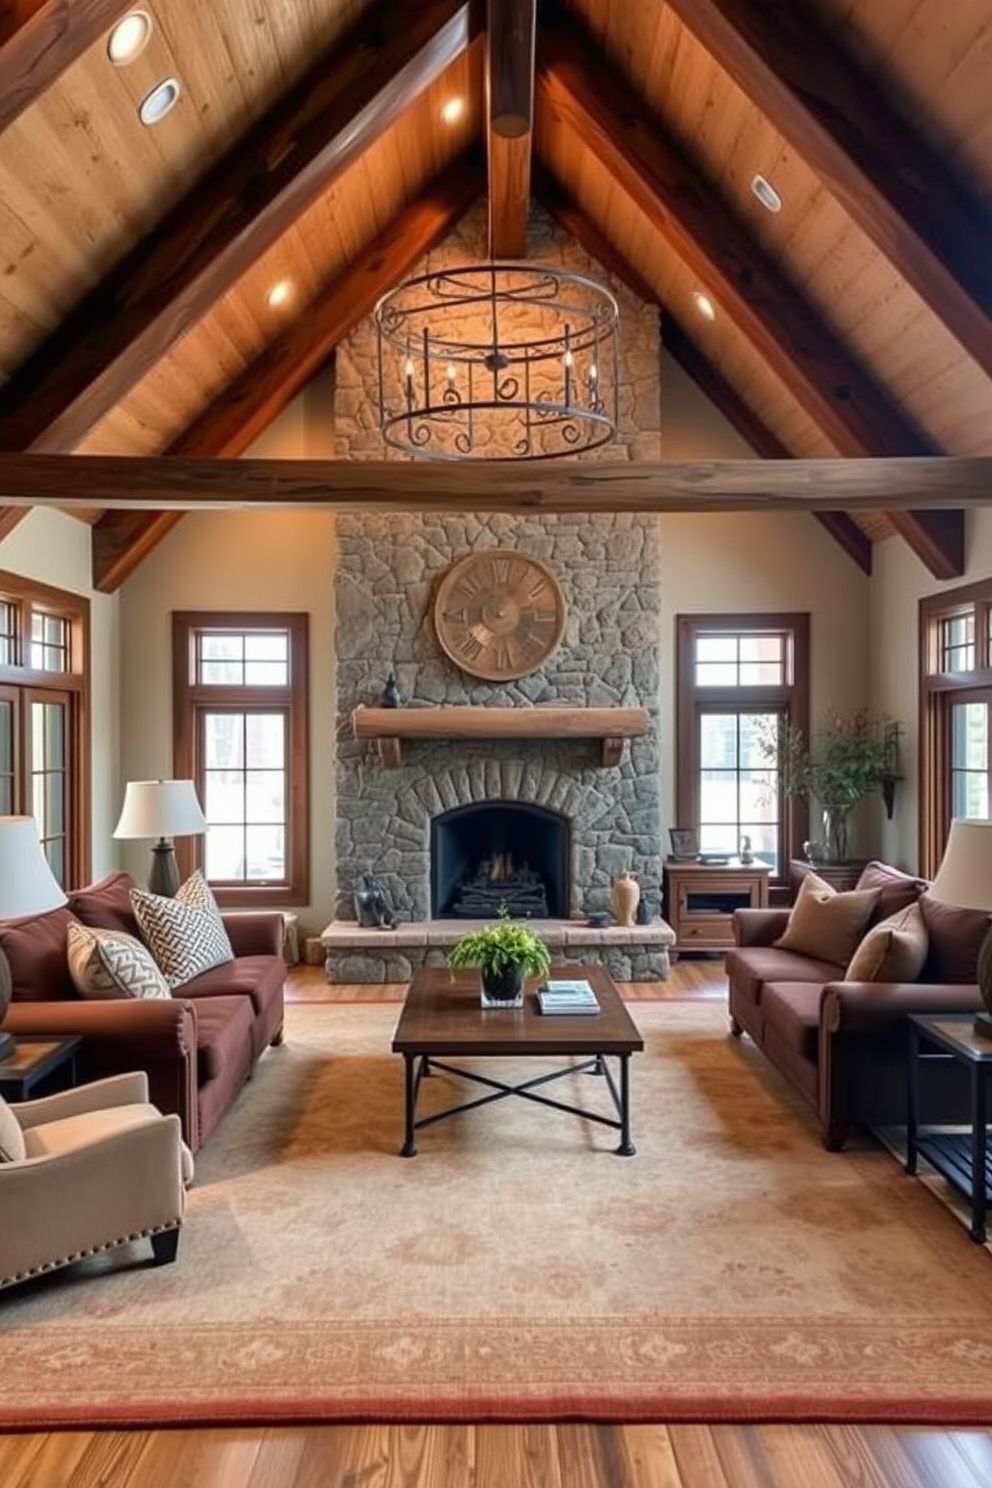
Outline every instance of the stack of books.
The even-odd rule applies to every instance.
[[[560,1015],[595,1014],[599,1012],[599,1004],[594,992],[587,980],[555,980],[549,981],[539,989],[537,994],[539,1006],[542,1013]]]

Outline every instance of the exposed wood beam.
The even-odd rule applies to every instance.
[[[668,0],[671,7],[773,125],[804,158],[853,219],[988,374],[992,372],[992,222],[948,169],[947,161],[888,106],[875,82],[856,67],[807,6],[798,7],[789,0]]]
[[[409,272],[426,252],[443,240],[485,188],[482,160],[473,152],[449,167],[430,187],[353,260],[346,270],[301,317],[270,342],[260,356],[231,384],[169,448],[168,455],[195,458],[240,456],[304,387],[336,347],[373,308],[380,294]],[[94,586],[103,593],[115,591],[182,516],[181,512],[107,511],[92,528],[92,566]]]
[[[659,232],[663,233],[843,456],[928,455],[933,448],[862,368],[799,291],[784,278],[678,144],[633,97],[629,85],[607,64],[571,15],[567,25],[556,14],[543,15],[535,68],[538,104],[575,133]],[[958,577],[964,570],[964,523],[962,514],[915,512],[898,518],[898,529],[937,578]]]
[[[0,454],[0,486],[9,505],[66,509],[143,507],[162,510],[197,510],[254,507],[364,511],[599,511],[852,510],[911,512],[926,508],[986,507],[992,504],[992,457],[951,457],[823,460],[691,462],[503,461],[359,461],[228,459]]]
[[[663,310],[663,343],[738,433],[762,458],[788,459],[792,454],[774,435],[689,338],[668,309]],[[643,302],[657,303],[657,294],[545,168],[535,162],[535,194],[547,211],[596,261],[627,285]],[[866,574],[872,574],[872,542],[850,517],[841,512],[818,512],[813,515]]]
[[[536,13],[537,0],[488,0],[486,50],[487,136],[489,195],[489,250],[493,259],[520,259],[525,258],[532,144]]]
[[[787,460],[792,458],[791,453],[707,358],[670,313],[666,312],[663,319],[663,345],[740,436],[763,459]],[[816,511],[812,515],[866,575],[871,575],[873,566],[873,544],[866,534],[847,513],[839,511]]]
[[[471,5],[457,0],[425,0],[411,8],[379,3],[346,38],[329,62],[326,57],[199,182],[142,244],[62,322],[56,331],[0,392],[0,448],[49,452],[71,450],[230,286],[469,44],[474,24]]]
[[[28,515],[28,508],[22,507],[0,507],[0,542]]]
[[[132,6],[127,0],[12,0],[0,7],[0,133],[4,130],[88,48],[115,24]]]

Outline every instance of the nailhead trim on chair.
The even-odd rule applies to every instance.
[[[182,1221],[180,1216],[175,1221],[143,1229],[66,1256],[12,1276],[0,1277],[0,1288],[44,1274],[87,1257],[118,1246],[181,1227]]]

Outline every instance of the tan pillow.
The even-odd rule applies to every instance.
[[[846,970],[844,981],[902,982],[915,980],[923,969],[929,946],[929,937],[920,906],[915,903],[873,926],[859,944]]]
[[[778,947],[844,966],[850,961],[879,897],[879,889],[839,893],[815,874],[809,873],[804,878],[784,932],[773,944]]]
[[[67,927],[67,957],[73,984],[82,997],[93,999],[139,998],[166,998],[171,996],[170,989],[150,950],[137,938],[122,931],[89,927],[73,921]]]
[[[0,1096],[0,1162],[23,1161],[26,1155],[25,1141],[22,1129],[13,1111],[4,1099]]]

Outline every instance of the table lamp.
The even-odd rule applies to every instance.
[[[113,835],[117,839],[158,838],[152,849],[153,859],[147,887],[154,893],[168,897],[174,896],[179,886],[179,877],[172,839],[178,836],[203,834],[208,826],[191,780],[150,780],[128,782],[121,814]]]
[[[992,917],[992,819],[954,818],[951,823],[942,861],[928,892],[933,899],[962,908],[988,911]],[[992,918],[979,950],[976,965],[976,977],[987,1011],[975,1016],[975,1030],[992,1038]]]
[[[0,921],[12,920],[43,913],[66,903],[66,896],[53,874],[41,845],[37,824],[32,816],[0,816]],[[11,999],[12,990],[9,967],[5,956],[0,953],[0,1024],[5,1015]],[[0,1031],[0,1059],[12,1053],[15,1043],[13,1036]]]

